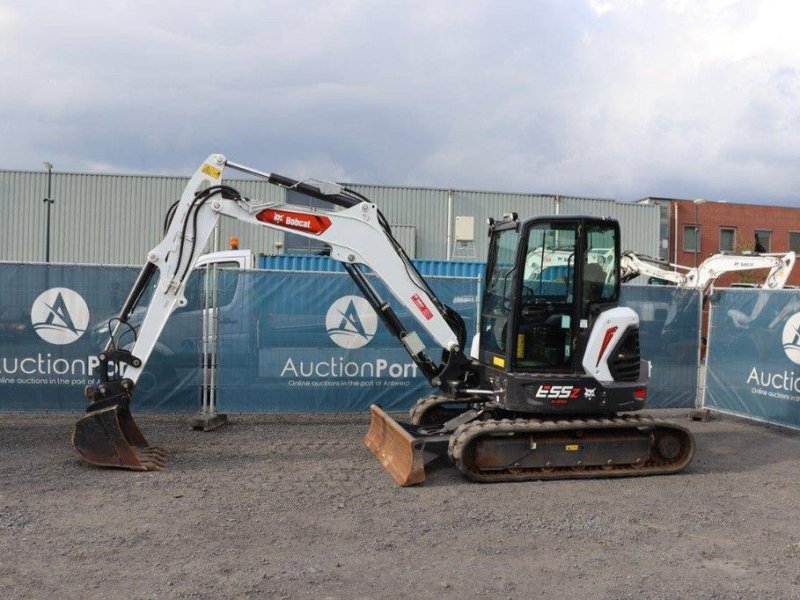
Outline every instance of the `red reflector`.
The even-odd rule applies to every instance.
[[[256,214],[256,219],[262,222],[269,223],[275,226],[319,235],[329,228],[331,224],[330,218],[320,215],[310,214],[279,210],[270,209],[266,209]]]
[[[637,399],[641,400],[645,400],[647,396],[647,388],[642,388],[635,390],[633,395]]]
[[[613,326],[606,330],[602,344],[597,359],[596,365],[597,367],[607,348],[618,328],[617,326]]]

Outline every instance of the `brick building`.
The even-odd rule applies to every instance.
[[[657,198],[640,199],[639,204],[657,204],[660,208],[660,258],[669,262],[692,267],[712,255],[721,251],[734,252],[755,251],[757,240],[764,252],[780,253],[792,250],[800,255],[800,208],[729,203],[724,201]],[[750,282],[761,283],[767,271],[760,270],[748,273],[736,273],[720,277],[715,285],[722,288],[734,282]],[[800,286],[800,264],[797,264],[787,284]]]

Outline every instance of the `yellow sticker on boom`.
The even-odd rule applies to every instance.
[[[503,368],[505,367],[505,361],[504,359],[500,357],[494,356],[492,360],[493,364],[498,367]]]
[[[579,445],[577,444],[567,444],[565,447],[565,451],[571,452],[572,451],[578,451],[579,449]]]
[[[201,169],[201,171],[210,176],[218,180],[221,176],[221,171],[217,168],[205,163]]]

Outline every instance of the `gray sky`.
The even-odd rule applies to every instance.
[[[108,0],[101,2],[0,0],[0,50],[3,84],[0,90],[0,168],[39,170],[46,159],[58,170],[125,173],[190,174],[210,152],[223,152],[232,160],[287,175],[374,183],[589,195],[631,200],[647,196],[694,197],[774,204],[796,204],[800,198],[800,81],[800,3],[790,1],[677,0],[395,1],[386,0],[185,2]]]

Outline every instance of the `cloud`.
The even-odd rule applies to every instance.
[[[0,168],[35,168],[48,159],[60,170],[96,170],[109,164],[114,171],[188,174],[208,153],[221,150],[239,162],[288,175],[380,183],[592,195],[633,199],[651,195],[778,203],[795,202],[800,180],[796,167],[800,144],[794,133],[800,120],[800,52],[792,29],[800,9],[784,2],[587,0],[586,4],[524,1],[455,3],[442,0],[373,3],[365,0],[243,2],[117,2],[60,4],[8,0],[0,11],[0,56],[5,68],[0,100],[6,143],[0,146]]]

